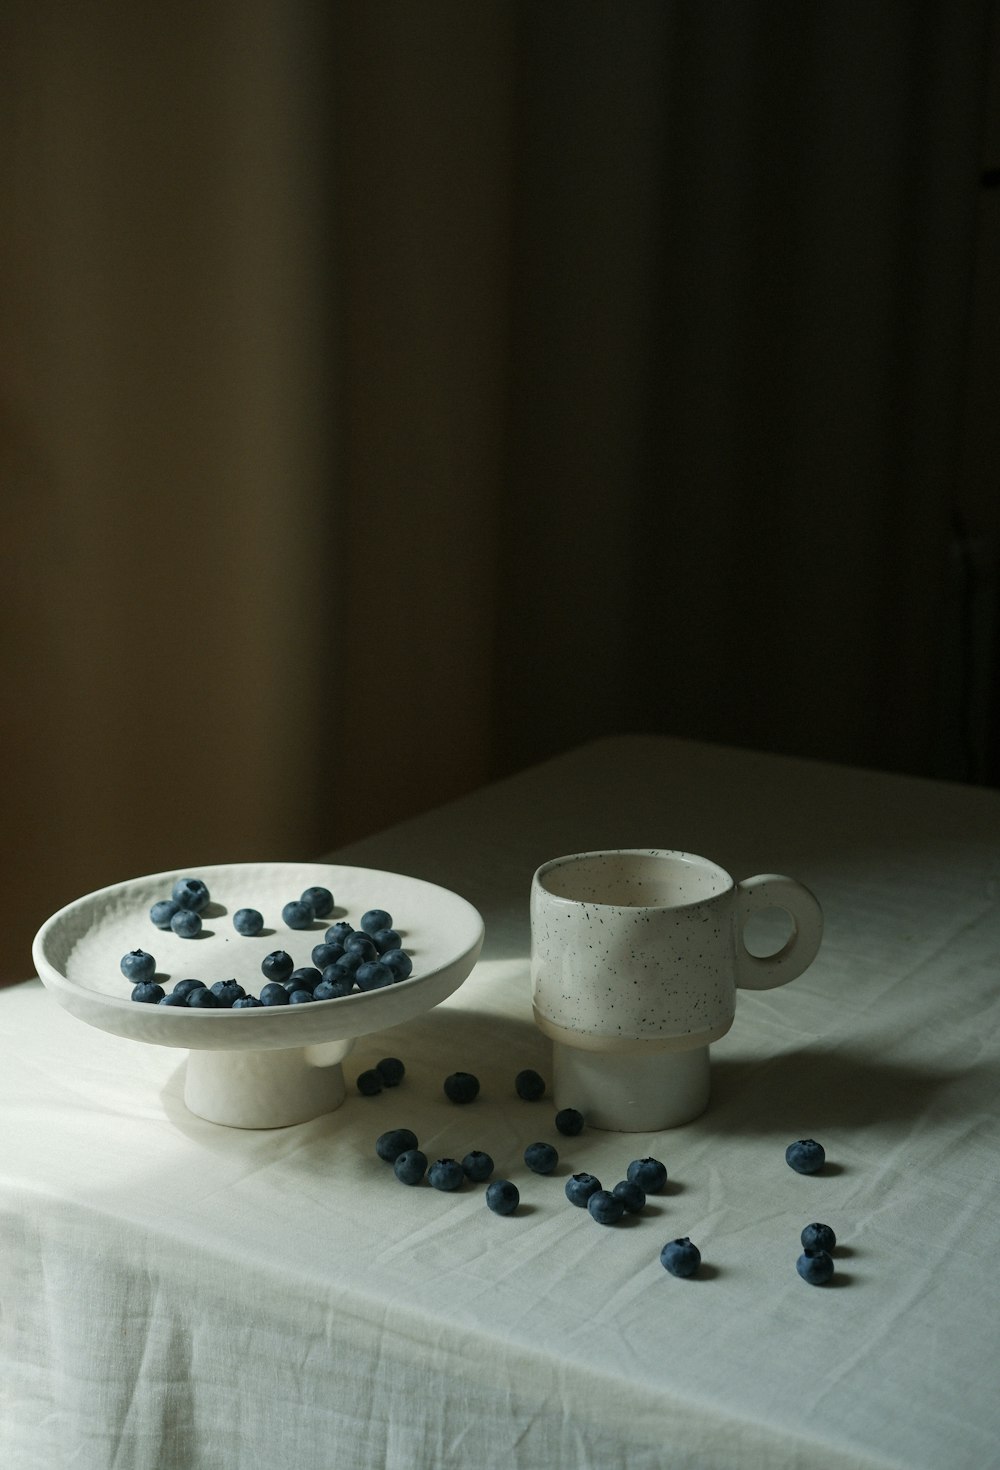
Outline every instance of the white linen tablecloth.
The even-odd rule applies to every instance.
[[[301,1470],[455,1467],[593,1470],[986,1470],[1000,1464],[1000,1258],[998,1078],[1000,1023],[1000,794],[656,738],[603,740],[336,854],[336,860],[411,873],[455,888],[483,911],[488,935],[482,961],[456,995],[417,1022],[360,1041],[345,1066],[349,1079],[386,1054],[407,1063],[403,1085],[370,1098],[350,1090],[339,1112],[271,1133],[224,1129],[192,1117],[181,1102],[182,1053],[119,1039],[76,1022],[34,981],[0,993],[0,1465],[21,1470],[215,1470],[284,1463]],[[813,887],[827,916],[821,957],[787,989],[741,995],[733,1031],[713,1048],[713,1103],[698,1121],[663,1134],[555,1133],[551,1100],[526,1104],[513,1094],[514,1073],[530,1065],[549,1075],[548,1047],[530,1021],[527,902],[533,867],[558,853],[607,846],[662,846],[703,853],[742,876],[783,870]],[[482,1185],[449,1194],[401,1185],[373,1150],[378,1133],[412,1126],[430,1159],[484,1148],[521,1188],[522,1209],[509,1219],[488,1212]],[[651,1154],[667,1163],[671,1180],[642,1215],[606,1229],[564,1199],[567,1175],[586,1168],[611,1187],[632,1159]],[[834,1283],[813,1289],[795,1274],[799,1230],[813,1219],[832,1224],[840,1240]],[[686,1234],[700,1245],[705,1269],[693,1280],[672,1279],[658,1263],[662,1243]],[[799,1177],[783,1162],[786,1143],[810,1135],[826,1146],[828,1169]],[[554,1177],[533,1176],[520,1161],[526,1143],[556,1141],[561,1163]],[[476,1072],[483,1091],[470,1106],[448,1103],[440,1084],[455,1069]]]

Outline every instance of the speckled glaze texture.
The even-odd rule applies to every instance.
[[[597,1051],[679,1050],[706,1045],[724,1035],[733,1024],[737,986],[767,988],[794,978],[812,961],[820,941],[821,919],[815,899],[803,886],[778,875],[763,875],[740,884],[714,863],[685,852],[645,849],[578,854],[550,861],[535,873],[531,888],[532,986],[536,1022],[547,1035],[564,1044]],[[790,911],[796,931],[779,955],[756,960],[742,945],[742,926],[755,908],[775,905]]]

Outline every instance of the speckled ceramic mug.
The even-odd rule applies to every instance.
[[[685,852],[635,849],[574,854],[548,861],[535,872],[531,890],[532,991],[535,1022],[552,1041],[556,1106],[579,1108],[593,1126],[622,1131],[653,1131],[685,1123],[705,1110],[709,1095],[709,1045],[726,1034],[734,1020],[737,988],[766,989],[785,984],[800,975],[816,956],[822,937],[822,912],[807,887],[777,873],[760,875],[738,882],[714,862]],[[745,946],[743,930],[752,913],[773,907],[787,911],[793,933],[776,953],[760,958]]]

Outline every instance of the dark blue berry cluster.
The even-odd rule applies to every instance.
[[[377,907],[363,913],[357,929],[344,919],[328,926],[321,942],[312,947],[309,965],[298,965],[283,947],[267,954],[260,967],[266,983],[256,995],[231,978],[209,986],[193,978],[178,982],[168,994],[155,978],[155,957],[138,948],[121,959],[122,973],[133,982],[132,999],[139,1002],[196,1008],[252,1009],[337,999],[350,994],[384,988],[410,978],[414,966],[388,911]],[[207,885],[199,878],[183,878],[174,885],[170,899],[157,900],[149,911],[154,926],[186,938],[195,938],[202,930],[202,914],[211,900]],[[316,884],[282,906],[281,920],[292,931],[309,930],[332,913],[335,899],[330,890]],[[256,937],[264,931],[264,918],[259,910],[243,906],[233,913],[233,927],[241,936]]]

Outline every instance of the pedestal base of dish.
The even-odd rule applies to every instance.
[[[308,1047],[264,1050],[190,1051],[186,1061],[183,1098],[189,1111],[209,1122],[246,1129],[268,1129],[293,1125],[336,1110],[343,1102],[347,1091],[341,1063],[354,1044],[351,1039]]]
[[[710,1065],[708,1044],[686,1050],[612,1051],[582,1050],[553,1039],[553,1077],[556,1108],[574,1107],[584,1114],[587,1124],[602,1130],[626,1132],[653,1132],[676,1127],[696,1119],[707,1108],[710,1094]]]

